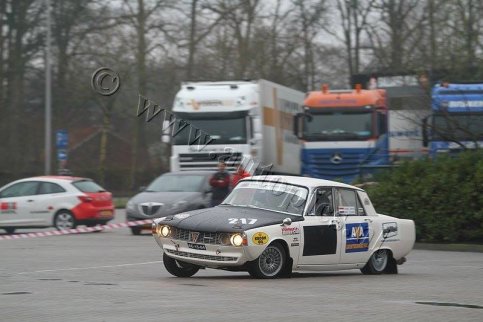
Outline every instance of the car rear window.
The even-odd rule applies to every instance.
[[[76,181],[72,182],[72,185],[82,192],[89,193],[98,192],[102,192],[106,190],[93,181],[89,180],[78,180],[80,181]]]

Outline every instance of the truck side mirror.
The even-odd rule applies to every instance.
[[[163,143],[169,144],[171,140],[171,134],[169,126],[169,121],[163,121],[163,129],[161,137],[162,144]]]
[[[424,147],[428,147],[428,132],[427,134],[428,127],[427,125],[428,121],[428,117],[424,117],[422,121],[422,127],[423,145]]]
[[[297,113],[299,114],[294,115],[293,120],[293,134],[298,137],[298,133],[299,129],[298,130],[299,119],[301,115],[301,113]]]

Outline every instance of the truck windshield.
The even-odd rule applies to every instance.
[[[321,112],[323,113],[318,112],[312,114],[304,119],[304,138],[309,141],[349,140],[365,140],[372,136],[373,132],[372,127],[372,111],[339,111]]]
[[[222,204],[227,205],[262,209],[302,216],[308,194],[308,189],[303,187],[296,186],[280,182],[266,181],[244,181],[239,183]]]
[[[476,140],[483,140],[483,113],[481,114],[469,114],[435,115],[433,119],[432,138],[434,140],[441,140],[445,141],[452,140],[465,140],[469,141]]]
[[[189,123],[189,125],[182,129],[174,138],[173,144],[178,145],[187,145],[194,140],[199,133],[197,133],[196,129],[201,130],[202,138],[203,138],[205,134],[214,139],[213,144],[243,144],[247,142],[247,123],[245,117],[227,118],[217,118],[213,117],[212,119],[183,119]]]

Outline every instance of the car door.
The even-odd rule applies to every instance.
[[[337,220],[334,216],[333,197],[333,189],[329,187],[321,187],[314,190],[310,199],[310,205],[304,219],[301,223],[302,238],[303,248],[299,256],[299,265],[309,265],[313,266],[322,265],[334,265],[339,263],[341,239],[340,227]]]
[[[58,205],[63,202],[66,198],[66,190],[59,185],[55,183],[49,182],[40,182],[37,196],[32,204],[31,214],[40,222],[44,224],[49,226],[53,224],[53,217],[55,212],[58,208]]]
[[[36,197],[38,186],[38,181],[22,181],[9,186],[0,192],[0,225],[15,226],[34,226],[39,223],[31,214]]]
[[[366,263],[370,255],[369,248],[370,241],[374,234],[373,220],[368,216],[355,189],[337,188],[334,195],[335,197],[336,212],[339,223],[342,227],[342,240],[340,254],[340,263],[345,264]]]

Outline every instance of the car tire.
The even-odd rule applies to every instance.
[[[361,270],[362,273],[368,275],[376,275],[384,273],[387,267],[391,257],[389,251],[386,249],[380,249],[375,252],[372,255],[365,266]]]
[[[262,253],[256,260],[252,261],[249,265],[248,271],[251,276],[255,278],[266,279],[271,279],[281,277],[285,273],[285,268],[287,255],[283,246],[278,243],[273,243],[268,245]]]
[[[77,224],[74,215],[70,212],[66,210],[61,210],[55,215],[54,220],[54,227],[59,230],[63,230],[72,229],[76,228]]]
[[[142,231],[142,228],[140,227],[132,227],[130,228],[131,230],[132,235],[140,235]]]
[[[199,266],[192,264],[179,261],[170,257],[165,254],[163,254],[163,262],[165,267],[168,272],[174,276],[179,277],[190,277],[197,273],[200,268]]]
[[[16,229],[17,228],[9,227],[5,227],[7,228],[3,228],[6,232],[6,233],[10,235],[13,234],[14,234],[14,233]]]

